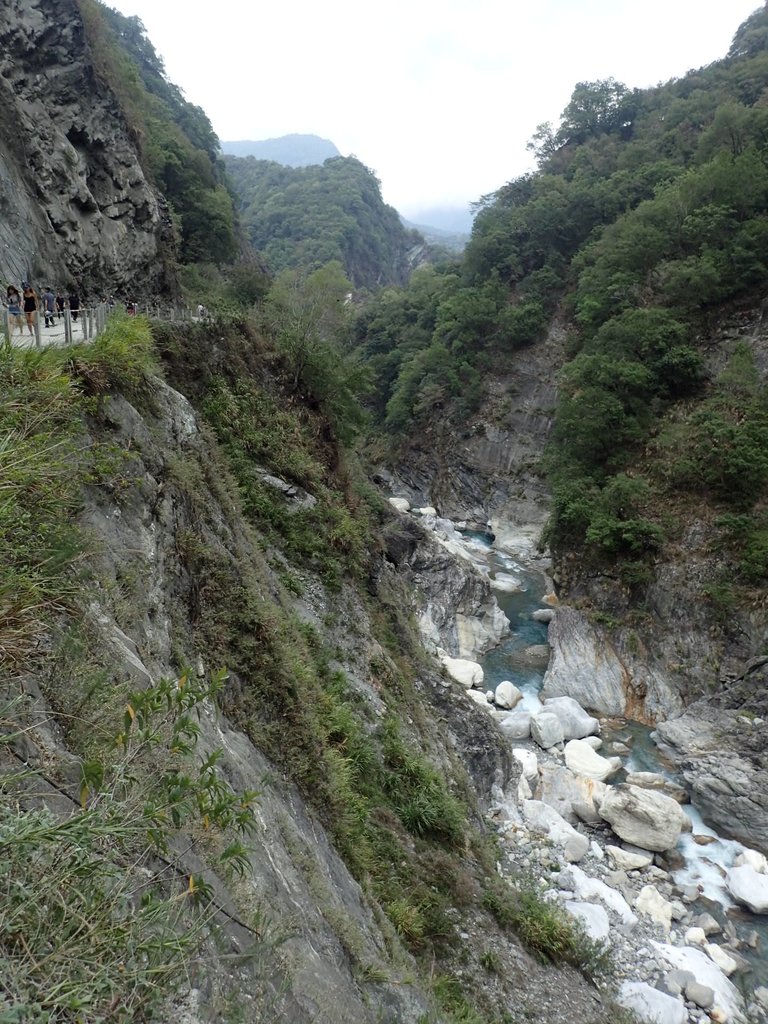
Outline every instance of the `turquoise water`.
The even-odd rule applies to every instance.
[[[499,646],[488,653],[481,662],[485,675],[485,687],[493,690],[502,680],[509,680],[524,693],[523,706],[532,710],[541,705],[538,696],[544,676],[544,667],[528,666],[520,662],[519,653],[529,646],[547,644],[547,625],[531,618],[531,613],[542,606],[542,599],[547,589],[546,577],[542,573],[514,562],[509,558],[492,553],[490,557],[491,571],[497,570],[505,575],[513,576],[520,582],[521,590],[516,592],[495,591],[497,602],[510,621],[510,634]]]

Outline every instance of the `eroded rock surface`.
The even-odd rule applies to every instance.
[[[0,276],[12,281],[48,279],[52,285],[88,280],[92,287],[124,294],[134,288],[141,295],[168,289],[161,252],[172,245],[170,214],[144,174],[138,155],[135,137],[117,101],[98,74],[77,4],[64,0],[6,0],[0,25],[0,202],[4,211],[0,221]]]

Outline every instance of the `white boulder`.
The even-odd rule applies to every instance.
[[[722,946],[712,943],[708,943],[704,948],[706,953],[716,965],[726,976],[730,976],[739,966],[739,962],[728,954],[728,953]]]
[[[672,917],[672,905],[661,896],[654,886],[646,885],[640,891],[635,901],[635,910],[649,917],[662,927],[666,933],[670,932]]]
[[[523,696],[522,692],[510,681],[504,679],[496,688],[494,694],[494,701],[498,708],[513,709],[522,700]]]
[[[748,863],[743,863],[728,870],[726,881],[728,890],[735,899],[756,914],[768,914],[768,875],[760,873]]]
[[[410,503],[406,498],[390,497],[389,502],[397,511],[405,513],[409,511],[411,507]]]
[[[451,676],[455,680],[467,689],[483,686],[484,674],[482,667],[476,662],[467,659],[455,658],[444,654],[441,659],[443,665]]]
[[[568,768],[576,774],[599,781],[603,781],[618,771],[621,767],[621,762],[619,758],[604,758],[594,750],[590,745],[579,739],[571,739],[565,746],[565,761]]]
[[[513,748],[512,753],[513,757],[521,766],[522,775],[530,781],[537,780],[539,771],[537,755],[534,752],[524,748]]]
[[[617,1000],[619,1004],[632,1011],[641,1024],[687,1024],[688,1015],[684,1002],[680,998],[668,995],[643,982],[624,982],[619,991]]]
[[[544,710],[555,714],[561,722],[566,740],[575,739],[580,739],[597,734],[600,728],[598,719],[589,715],[574,698],[566,696],[548,698],[544,702]]]
[[[737,1017],[742,1006],[742,999],[737,989],[723,972],[706,954],[703,950],[689,946],[675,946],[654,941],[650,944],[654,947],[659,958],[674,968],[691,972],[699,983],[707,986],[713,990],[716,1004],[727,1012],[728,1018]]]
[[[643,849],[660,852],[673,848],[677,842],[687,819],[679,804],[669,797],[652,790],[645,790],[624,784],[610,787],[600,807],[600,815],[622,839]]]
[[[548,749],[561,743],[565,740],[562,726],[557,716],[550,712],[544,711],[531,718],[531,737],[541,748]]]
[[[613,845],[606,845],[605,850],[606,853],[616,869],[627,872],[641,870],[651,865],[653,859],[651,854],[636,853]]]
[[[466,692],[468,697],[477,704],[490,712],[492,710],[492,706],[489,702],[486,692],[474,689],[468,689]]]
[[[499,728],[506,737],[511,740],[529,739],[531,732],[531,722],[532,716],[530,712],[523,710],[517,710],[512,713],[505,716],[499,723]]]
[[[757,872],[761,874],[768,874],[768,861],[762,853],[748,848],[743,848],[741,852],[736,856],[733,863],[735,867],[746,865],[750,866]]]
[[[540,801],[534,800],[525,800],[522,804],[522,811],[524,820],[531,830],[546,836],[554,845],[562,849],[566,860],[572,862],[580,860],[585,856],[589,849],[589,840],[579,833],[552,808]]]
[[[533,612],[531,616],[533,620],[548,624],[551,622],[555,615],[555,610],[552,608],[547,608],[543,609],[539,609]]]
[[[564,905],[567,912],[579,922],[590,939],[608,946],[610,939],[610,922],[606,910],[598,904],[568,900]]]
[[[707,943],[706,935],[703,929],[698,927],[689,927],[684,934],[684,941],[686,945],[701,947],[704,947]]]

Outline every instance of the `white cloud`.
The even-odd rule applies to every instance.
[[[161,0],[107,0],[125,14],[140,16],[171,77],[209,116],[221,139],[266,138],[294,132],[310,132],[332,139],[343,153],[353,153],[379,174],[386,199],[405,212],[445,202],[469,202],[494,189],[530,166],[524,144],[540,121],[557,119],[577,81],[613,76],[633,87],[651,85],[723,56],[739,23],[758,6],[755,0],[644,0],[529,0],[394,0],[380,8],[346,0],[302,0],[256,5],[247,0]]]

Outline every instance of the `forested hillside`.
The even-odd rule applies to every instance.
[[[723,549],[739,549],[737,570],[746,581],[763,584],[768,573],[768,519],[764,510],[768,477],[768,404],[759,353],[743,344],[720,366],[710,343],[724,317],[760,302],[768,279],[768,10],[763,6],[741,26],[725,59],[654,89],[632,91],[614,80],[578,83],[557,127],[540,125],[531,144],[539,169],[512,181],[484,199],[463,262],[417,273],[406,291],[385,290],[367,307],[358,324],[358,348],[377,373],[377,413],[385,432],[403,436],[427,419],[453,411],[457,421],[481,401],[481,375],[517,350],[538,344],[555,316],[568,327],[571,352],[560,379],[560,396],[547,467],[554,499],[548,540],[560,554],[575,550],[599,566],[618,565],[626,581],[645,579],[646,563],[676,531],[675,508],[682,500],[710,505]]]
[[[425,242],[417,232],[404,229],[396,211],[383,202],[379,184],[373,173],[354,157],[329,159],[321,166],[293,168],[269,161],[226,156],[226,168],[238,197],[238,208],[243,225],[254,248],[263,254],[274,271],[301,267],[314,270],[331,261],[339,260],[355,287],[374,288],[381,285],[406,283],[410,269],[409,252]]]

